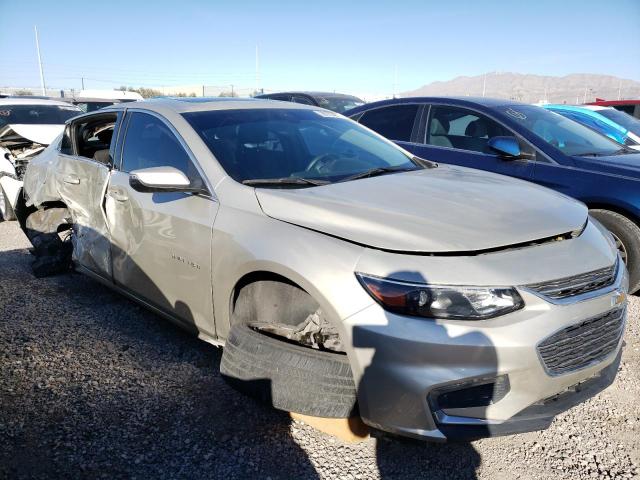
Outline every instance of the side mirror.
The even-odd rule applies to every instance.
[[[487,145],[491,150],[508,159],[515,159],[521,157],[521,151],[517,138],[510,136],[496,136],[488,140]]]
[[[190,181],[184,173],[173,167],[166,167],[156,167],[141,169],[130,172],[129,183],[134,190],[141,192],[191,192],[202,193],[203,187],[193,187]]]

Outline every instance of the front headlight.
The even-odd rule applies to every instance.
[[[385,309],[392,312],[407,315],[431,318],[469,320],[481,320],[496,317],[523,308],[524,302],[516,290],[510,287],[485,287],[417,284],[404,282],[356,273],[357,278],[370,295]]]

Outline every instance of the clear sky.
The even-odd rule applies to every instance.
[[[600,73],[640,80],[640,0],[577,0],[493,1],[489,0],[387,1],[229,1],[158,0],[148,1],[56,1],[0,0],[0,86],[39,86],[39,79],[33,27],[38,26],[46,83],[52,87],[80,88],[81,77],[85,77],[86,88],[110,88],[120,86],[164,86],[193,84],[222,85],[251,88],[255,85],[255,49],[258,44],[260,86],[266,89],[314,89],[353,92],[393,92],[397,70],[397,92],[413,89],[432,81],[496,71],[558,75],[573,73]]]

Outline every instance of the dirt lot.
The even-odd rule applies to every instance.
[[[219,376],[220,350],[200,341],[78,273],[37,280],[31,274],[27,241],[14,223],[0,223],[0,478],[266,478],[330,478],[349,479],[380,478],[472,478],[529,479],[630,478],[640,474],[640,298],[632,298],[622,368],[614,385],[590,401],[558,417],[548,431],[484,440],[466,444],[431,444],[386,437],[373,438],[358,444],[344,443],[244,397],[229,388]]]

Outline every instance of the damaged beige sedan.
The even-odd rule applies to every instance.
[[[280,409],[324,417],[360,415],[369,426],[395,433],[432,440],[468,439],[546,428],[556,414],[598,393],[613,381],[619,361],[626,315],[627,274],[610,234],[588,215],[585,205],[550,190],[511,178],[420,159],[355,122],[318,107],[259,100],[165,99],[118,105],[69,120],[64,133],[29,165],[25,179],[26,210],[19,220],[34,246],[36,275],[59,273],[73,268],[122,293],[216,345],[224,345],[220,371],[233,386]]]

